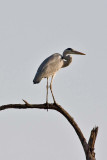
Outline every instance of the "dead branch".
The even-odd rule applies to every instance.
[[[29,104],[27,101],[23,100],[25,104],[9,104],[0,106],[0,111],[7,109],[35,109],[33,108],[40,109],[50,109],[55,110],[61,113],[69,122],[73,127],[77,134],[83,147],[86,157],[86,160],[95,160],[95,155],[94,150],[95,142],[97,135],[98,131],[98,127],[93,128],[93,131],[92,129],[90,137],[89,140],[88,144],[81,130],[78,126],[77,124],[67,111],[64,109],[58,104],[49,104],[48,107],[46,103],[44,104]]]

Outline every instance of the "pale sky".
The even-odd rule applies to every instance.
[[[45,103],[46,97],[46,80],[44,79],[37,85],[33,85],[33,79],[39,66],[44,59],[52,54],[57,52],[62,54],[63,50],[69,47],[87,54],[84,56],[73,56],[73,62],[69,67],[62,69],[57,73],[53,83],[53,91],[57,102],[71,114],[78,124],[87,140],[89,137],[91,129],[96,126],[99,126],[99,131],[95,146],[96,158],[97,160],[106,159],[107,127],[107,61],[107,0],[80,0],[53,0],[55,1],[47,0],[20,0],[16,1],[12,0],[1,0],[0,3],[0,91],[0,105],[19,103],[23,103],[22,99],[26,100],[30,103]],[[0,112],[0,159],[3,160],[60,160],[85,160],[84,152],[81,144],[74,130],[67,120],[61,115],[55,111],[50,111],[36,109],[18,110],[11,109]],[[50,93],[49,98],[49,102],[53,102]]]

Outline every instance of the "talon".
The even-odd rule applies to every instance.
[[[49,107],[49,103],[47,102],[46,101],[47,110],[48,112]]]
[[[54,104],[57,104],[55,100],[54,99]]]

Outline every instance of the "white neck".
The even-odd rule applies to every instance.
[[[69,64],[70,66],[70,63],[72,62],[72,58],[69,54],[68,56],[69,52],[65,51],[63,53],[63,67],[67,67]]]

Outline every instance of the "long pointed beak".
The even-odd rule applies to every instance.
[[[75,50],[74,49],[72,54],[83,55],[87,55],[83,53]]]

